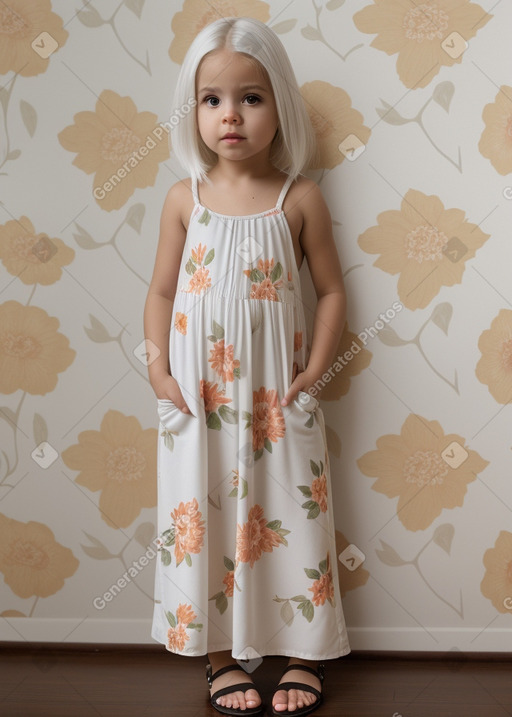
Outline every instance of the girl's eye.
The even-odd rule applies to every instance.
[[[258,103],[259,101],[260,103],[260,98],[256,95],[250,94],[252,95],[247,95],[245,99],[249,105],[253,105]]]
[[[213,107],[217,107],[219,102],[218,98],[214,96],[210,96],[205,98],[204,97],[204,101],[208,106]]]

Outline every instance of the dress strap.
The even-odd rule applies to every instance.
[[[277,202],[276,207],[277,210],[281,211],[282,205],[283,202],[289,188],[293,180],[291,175],[288,175],[288,176],[283,186]]]
[[[197,189],[197,181],[196,177],[192,177],[191,180],[191,188],[194,201],[196,205],[200,203],[199,201]]]

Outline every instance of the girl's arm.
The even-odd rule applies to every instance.
[[[312,343],[308,364],[304,371],[297,375],[281,402],[284,406],[294,399],[299,390],[306,391],[317,382],[333,363],[336,350],[344,328],[346,317],[346,295],[341,267],[332,231],[332,220],[326,203],[318,186],[312,181],[303,184],[305,191],[299,202],[303,215],[303,224],[300,236],[300,242],[307,260],[318,301],[314,319]]]
[[[148,366],[149,379],[157,398],[169,398],[182,410],[186,405],[177,382],[171,376],[172,368],[169,364],[169,346],[170,324],[181,259],[186,236],[186,230],[182,220],[182,209],[190,194],[182,182],[178,182],[169,191],[166,197],[161,215],[159,240],[155,260],[155,264],[144,308],[144,337],[156,346],[160,353]]]

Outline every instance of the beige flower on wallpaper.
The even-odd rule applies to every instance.
[[[0,570],[4,575],[4,580],[15,594],[24,599],[32,596],[47,597],[56,593],[64,587],[64,579],[72,576],[79,566],[79,562],[70,549],[57,542],[51,529],[46,525],[38,521],[21,522],[0,514]]]
[[[190,45],[195,37],[203,27],[223,17],[252,17],[266,23],[270,18],[270,11],[268,3],[257,0],[185,0],[182,9],[173,16],[171,26],[174,37],[169,48],[169,56],[174,62],[181,64]]]
[[[53,13],[50,0],[10,0],[0,6],[0,74],[6,74],[11,71],[26,77],[34,76],[46,71],[51,55],[44,57],[47,51],[53,47],[52,54],[65,44],[69,34],[63,27],[63,21],[61,17]],[[32,48],[32,43],[36,40],[37,51]],[[42,32],[46,33],[40,38]]]
[[[366,584],[371,574],[360,565],[354,570],[350,570],[338,560],[337,566],[339,578],[340,596],[343,598],[348,591],[353,590]],[[336,551],[337,558],[348,547],[350,543],[346,538],[344,534],[337,530],[335,531]]]
[[[480,139],[478,147],[482,155],[490,160],[496,171],[503,175],[512,173],[512,86],[502,85],[493,103],[487,104],[484,108],[482,115],[485,124],[485,128]]]
[[[78,436],[78,443],[67,448],[61,453],[64,463],[71,469],[81,471],[74,481],[92,491],[100,491],[99,507],[102,519],[112,528],[123,528],[129,526],[139,515],[143,508],[150,508],[156,506],[156,462],[157,428],[143,429],[135,416],[126,416],[115,410],[109,410],[104,416],[99,430],[84,430]]]
[[[378,224],[366,230],[358,239],[359,246],[367,253],[380,255],[373,265],[390,274],[399,274],[398,285],[398,294],[403,305],[412,310],[425,308],[439,292],[442,287],[461,283],[466,261],[474,257],[477,249],[483,245],[490,235],[481,231],[477,225],[467,221],[464,211],[458,208],[446,209],[437,195],[425,195],[420,191],[409,189],[401,203],[401,209],[381,212],[377,218]]]
[[[487,385],[492,396],[497,402],[506,404],[512,401],[512,310],[502,309],[491,323],[491,328],[482,332],[478,342],[478,346],[482,355],[476,367],[476,376],[483,383]]]
[[[351,106],[350,96],[342,89],[320,80],[316,80],[303,85],[300,89],[303,98],[316,135],[317,141],[318,154],[315,162],[310,165],[310,169],[317,169],[321,168],[330,169],[338,165],[345,159],[345,155],[340,151],[339,146],[349,135],[354,135],[366,146],[372,130],[363,124],[364,120],[363,115]]]
[[[25,306],[13,299],[0,305],[0,393],[10,394],[20,389],[32,395],[43,395],[55,389],[59,373],[65,371],[74,360],[77,352],[69,347],[69,339],[57,330],[60,324],[58,318],[49,316],[43,309],[33,306]]]
[[[359,468],[364,475],[378,478],[371,488],[391,498],[398,497],[397,516],[406,529],[413,531],[423,530],[430,526],[443,510],[462,506],[467,489],[467,484],[475,480],[478,474],[489,464],[474,451],[465,448],[465,439],[456,434],[445,434],[438,421],[430,421],[418,415],[410,414],[402,426],[400,435],[387,434],[377,438],[377,449],[364,454],[357,462]]]
[[[501,530],[493,548],[489,548],[484,555],[483,561],[486,571],[480,586],[482,594],[491,601],[495,608],[501,613],[509,613],[512,617],[512,532]]]
[[[464,40],[469,41],[493,16],[485,11],[480,5],[466,0],[427,0],[423,2],[411,2],[407,0],[375,0],[375,4],[368,5],[354,14],[353,20],[357,28],[362,32],[378,35],[371,41],[371,46],[383,51],[389,55],[398,54],[396,68],[400,79],[407,88],[422,88],[429,84],[443,66],[451,66],[457,63],[461,63],[464,56]]]
[[[329,401],[336,401],[342,396],[348,393],[351,383],[351,379],[362,372],[370,364],[372,353],[365,348],[360,340],[355,333],[349,331],[347,322],[335,353],[335,358],[332,363],[332,367],[334,376],[324,387],[318,395],[318,398]]]
[[[62,266],[70,264],[75,256],[75,251],[58,238],[49,238],[45,233],[36,233],[33,225],[27,217],[23,216],[18,220],[9,221],[4,225],[0,225],[0,260],[8,272],[17,277],[25,284],[51,285],[60,279],[62,274]]]
[[[94,174],[92,193],[100,207],[107,211],[118,209],[124,205],[137,189],[154,185],[159,167],[159,163],[169,158],[168,132],[159,125],[156,114],[148,111],[138,112],[131,97],[122,97],[112,90],[104,90],[97,101],[95,111],[81,111],[74,115],[75,124],[65,127],[57,136],[63,148],[77,154],[72,163],[87,174]]]

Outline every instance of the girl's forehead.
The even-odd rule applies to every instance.
[[[199,88],[204,85],[221,85],[228,82],[247,82],[256,81],[260,84],[271,88],[267,73],[263,66],[255,59],[244,54],[223,49],[208,53],[200,62],[196,75],[196,83]]]

